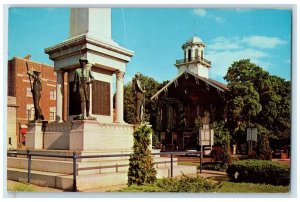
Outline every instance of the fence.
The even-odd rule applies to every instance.
[[[76,165],[77,161],[77,159],[92,158],[98,158],[119,157],[129,157],[133,154],[121,154],[101,155],[87,155],[81,156],[83,155],[77,155],[75,151],[73,154],[68,156],[54,155],[42,154],[30,153],[32,152],[28,150],[25,152],[13,151],[9,151],[7,152],[7,156],[13,157],[14,156],[22,155],[26,155],[28,160],[28,171],[27,180],[29,184],[31,180],[31,160],[33,156],[46,157],[66,158],[70,158],[73,159],[73,191],[76,192],[77,190],[76,184],[77,182],[77,174],[78,170]],[[191,154],[200,156],[200,173],[202,173],[202,165],[203,153],[201,152],[196,151],[192,152],[165,152],[151,153],[151,155],[168,155],[170,158],[170,167],[171,172],[170,174],[172,178],[173,176],[173,155],[186,155]],[[93,167],[92,169],[100,168],[104,168],[106,166],[101,166],[97,167]],[[118,165],[116,165],[116,171],[118,171]],[[119,165],[119,167],[121,166],[123,165]],[[124,165],[127,166],[129,165]]]

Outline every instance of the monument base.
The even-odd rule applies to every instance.
[[[110,151],[118,150],[116,151],[125,150],[132,150],[133,142],[133,126],[129,124],[119,124],[115,123],[111,124],[105,123],[100,123],[94,120],[73,120],[72,123],[72,128],[70,132],[70,145],[69,149],[73,151]]]
[[[131,154],[133,145],[133,134],[136,129],[142,125],[138,124],[136,125],[113,123],[103,123],[93,120],[75,120],[71,122],[61,123],[48,123],[42,131],[42,123],[36,123],[29,125],[29,138],[26,139],[26,145],[32,154],[42,154],[42,156],[32,156],[31,161],[31,183],[65,190],[73,190],[73,159],[66,156],[71,157],[75,150],[78,157],[82,156],[120,154]],[[127,184],[129,163],[129,156],[121,156],[119,157],[91,158],[78,158],[76,162],[77,177],[76,184],[77,190],[82,190],[91,189],[116,185]],[[8,157],[7,162],[7,169],[8,179],[19,181],[27,181],[27,173],[28,159],[24,156],[19,156],[15,157]],[[171,176],[171,159],[157,155],[153,157],[158,178],[167,177]],[[197,174],[196,166],[185,166],[177,165],[177,159],[173,157],[173,176],[180,176],[183,172],[185,175],[192,174]],[[58,155],[66,158],[54,157],[48,157]],[[148,147],[151,151],[151,146]]]
[[[43,123],[37,122],[33,123],[29,123],[28,126],[28,131],[26,135],[26,140],[25,144],[26,148],[31,150],[32,149],[43,149],[44,138],[43,137]]]

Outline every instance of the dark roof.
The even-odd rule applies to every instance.
[[[203,81],[211,86],[220,90],[223,92],[228,90],[228,89],[227,85],[221,83],[212,79],[208,79],[204,77],[202,77],[187,70],[179,74],[172,80],[162,88],[155,94],[150,98],[153,99],[159,95],[160,93],[164,91],[173,83],[179,78],[183,75],[188,74],[189,74]]]

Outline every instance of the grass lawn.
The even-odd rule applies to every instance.
[[[25,183],[17,182],[16,182],[12,184],[8,184],[7,189],[8,192],[36,192],[36,190],[33,186],[33,185]]]
[[[193,166],[197,166],[197,169],[199,167],[199,163],[193,162],[178,162],[178,165],[182,165]]]
[[[289,186],[277,186],[260,184],[248,183],[242,183],[226,182],[222,182],[216,192],[225,193],[223,192],[230,193],[288,193],[289,191]]]
[[[290,189],[289,186],[277,186],[261,184],[247,183],[237,183],[225,181],[219,182],[213,181],[199,177],[186,177],[182,178],[169,178],[159,179],[152,184],[147,184],[139,186],[137,185],[133,185],[118,191],[125,192],[185,192],[202,193],[206,192],[221,193],[288,193]]]

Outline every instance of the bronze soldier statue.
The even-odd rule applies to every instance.
[[[144,109],[144,102],[145,96],[144,97],[145,92],[145,89],[143,89],[141,83],[140,79],[141,75],[142,74],[138,73],[134,76],[136,77],[132,79],[132,85],[135,96],[136,113],[135,122],[136,123],[140,123],[143,121]]]
[[[82,114],[77,117],[76,119],[96,119],[92,117],[91,117],[89,113],[90,109],[90,84],[93,82],[94,78],[91,71],[88,61],[85,57],[83,57],[79,59],[80,67],[75,70],[74,81],[74,85],[73,92],[76,92],[78,86],[81,104],[81,110]]]
[[[29,71],[26,73],[30,76],[29,77],[33,78],[33,84],[31,89],[33,97],[33,100],[35,112],[34,121],[40,121],[44,120],[44,115],[43,117],[42,111],[39,105],[40,99],[41,97],[42,85],[40,76],[41,72],[37,71],[33,71],[33,73]]]

